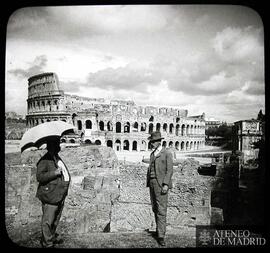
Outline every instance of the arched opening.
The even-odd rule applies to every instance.
[[[185,127],[184,123],[181,127],[181,136],[184,136],[185,134]]]
[[[154,121],[154,116],[150,116],[149,121],[152,122]]]
[[[187,125],[186,130],[186,135],[189,135],[190,133],[190,127],[191,126]]]
[[[141,124],[141,131],[146,131],[146,124],[147,123],[143,122]]]
[[[190,130],[190,134],[193,135],[193,125],[191,125]]]
[[[166,141],[163,141],[162,143],[162,147],[166,148],[167,144]]]
[[[177,140],[175,144],[175,149],[178,150],[179,150],[179,142]]]
[[[70,139],[70,143],[75,143],[75,140],[74,139]]]
[[[193,148],[193,142],[191,140],[190,145],[190,150],[194,149]]]
[[[194,150],[198,149],[197,148],[197,144],[195,140],[194,145]]]
[[[91,144],[91,141],[88,139],[87,139],[83,142],[86,144]]]
[[[197,149],[199,149],[199,142],[197,142]]]
[[[124,140],[123,145],[123,150],[127,150],[128,152],[129,148],[129,141],[128,140]]]
[[[157,131],[161,132],[160,131],[161,126],[160,123],[157,123],[156,126],[156,131]]]
[[[75,122],[77,115],[78,114],[73,113],[72,116],[72,122],[75,127]]]
[[[146,141],[142,140],[142,142],[140,150],[142,151],[146,151],[146,147],[147,147]]]
[[[150,135],[153,131],[153,124],[151,122],[149,125],[149,133]]]
[[[173,147],[173,141],[171,141],[170,140],[169,145],[170,148]]]
[[[92,124],[91,120],[86,120],[85,125],[86,123],[86,129],[92,129]]]
[[[166,132],[167,132],[167,126],[168,128],[167,123],[164,123],[163,126],[163,131]]]
[[[132,145],[132,149],[133,151],[137,151],[137,141],[133,141]]]
[[[133,130],[134,132],[138,132],[138,123],[136,122],[134,122],[133,126]]]
[[[129,133],[130,131],[130,123],[128,122],[126,122],[124,126],[124,133]]]
[[[116,133],[121,133],[121,124],[122,123],[118,122],[116,124]]]
[[[104,131],[104,122],[102,121],[99,122],[99,127],[100,131]]]
[[[173,132],[174,127],[172,123],[171,123],[169,127],[169,133],[172,134]]]
[[[186,150],[189,150],[189,142],[187,140],[186,145]]]
[[[121,151],[121,141],[120,140],[116,140],[115,143],[116,151]]]
[[[183,140],[181,143],[181,150],[183,151],[185,148],[185,144]]]
[[[77,120],[77,122],[78,130],[82,130],[82,121],[81,120]]]
[[[176,136],[179,136],[179,129],[180,127],[178,123],[176,126]]]
[[[101,145],[101,141],[100,140],[96,140],[95,143],[97,145]]]
[[[112,140],[108,140],[107,143],[107,147],[109,147],[113,148],[113,144]]]
[[[61,139],[61,143],[66,143],[66,140],[65,139]]]
[[[179,123],[180,119],[178,116],[176,119],[176,123]],[[178,112],[179,114],[179,111]]]
[[[109,131],[113,131],[113,127],[111,122],[109,121],[107,124],[107,130]]]

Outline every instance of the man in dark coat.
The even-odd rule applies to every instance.
[[[173,160],[172,153],[161,146],[161,140],[163,139],[160,132],[153,132],[149,138],[148,138],[150,142],[154,149],[150,156],[150,162],[147,174],[147,186],[150,190],[150,197],[153,211],[155,216],[156,226],[156,234],[158,241],[160,245],[165,246],[166,219],[167,212],[168,192],[172,187],[172,180],[171,180],[173,172]]]
[[[36,178],[39,183],[36,196],[39,198],[42,203],[42,210],[43,214],[41,223],[42,233],[41,243],[42,247],[54,247],[55,244],[62,242],[62,239],[57,239],[56,229],[58,225],[64,205],[66,195],[67,197],[70,180],[70,175],[66,166],[58,155],[58,153],[60,150],[60,138],[53,138],[47,140],[47,148],[48,152],[38,161],[37,166],[37,173]]]

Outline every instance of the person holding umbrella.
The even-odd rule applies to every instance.
[[[54,245],[58,243],[62,243],[63,240],[57,239],[57,235],[56,231],[61,215],[64,205],[65,199],[67,195],[70,181],[70,175],[66,166],[58,154],[60,150],[60,138],[54,138],[47,138],[47,148],[48,152],[38,161],[37,166],[37,173],[36,178],[39,183],[36,196],[38,197],[42,204],[42,219],[41,223],[42,233],[41,243],[42,247],[54,247]]]
[[[67,167],[58,154],[61,149],[60,146],[60,139],[64,134],[74,130],[74,126],[60,121],[55,121],[53,122],[47,122],[29,129],[23,136],[21,142],[21,152],[31,147],[39,147],[46,143],[48,152],[37,162],[37,172],[36,177],[39,184],[37,189],[36,196],[42,203],[42,214],[41,227],[42,233],[41,242],[41,246],[48,248],[53,247],[57,244],[63,242],[63,240],[57,238],[58,235],[56,231],[63,209],[66,196],[67,196],[71,177]]]

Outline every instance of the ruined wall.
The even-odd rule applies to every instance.
[[[59,233],[78,234],[92,232],[142,231],[148,229],[155,229],[154,219],[150,204],[149,189],[145,186],[147,166],[142,163],[135,164],[119,163],[112,149],[105,147],[89,147],[67,148],[61,151],[60,155],[67,165],[71,174],[71,185],[59,227]],[[46,150],[24,152],[21,157],[20,153],[6,154],[5,169],[5,199],[6,225],[10,238],[16,242],[26,239],[34,234],[40,234],[41,206],[39,201],[35,196],[37,185],[35,164]],[[174,170],[173,181],[174,188],[170,192],[168,212],[168,229],[180,229],[184,226],[194,226],[198,224],[210,224],[211,212],[210,204],[211,178],[199,176],[196,169],[199,164],[190,158],[182,161]]]
[[[78,129],[78,133],[83,142],[100,143],[105,146],[111,147],[117,151],[126,150],[133,151],[148,150],[148,137],[151,132],[159,130],[164,138],[163,145],[173,147],[178,150],[194,150],[203,148],[205,144],[205,122],[204,117],[196,116],[188,117],[188,111],[176,108],[145,106],[138,106],[132,101],[128,101],[114,100],[108,101],[102,98],[90,98],[65,94],[60,85],[57,75],[54,73],[44,73],[28,78],[28,91],[27,107],[28,113],[26,117],[28,127],[32,127],[46,121],[61,120],[74,124]],[[128,149],[134,141],[136,141],[136,147]],[[128,148],[123,144],[129,142]]]

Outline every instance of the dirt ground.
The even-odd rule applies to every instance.
[[[55,246],[55,248],[84,249],[102,249],[109,248],[113,249],[132,248],[162,248],[157,242],[151,233],[146,231],[139,233],[92,233],[72,235],[60,235],[64,242],[61,244]],[[165,248],[192,248],[196,246],[195,237],[195,228],[183,228],[183,231],[179,231],[176,233],[167,233],[166,238],[166,244]],[[40,239],[40,234],[39,233],[32,235],[25,241],[21,241],[18,245],[23,245],[23,247],[32,248],[41,248],[39,241]]]

